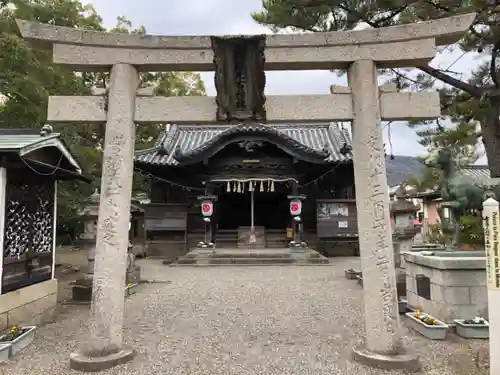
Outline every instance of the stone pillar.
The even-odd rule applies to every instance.
[[[136,91],[139,83],[138,72],[133,66],[126,64],[117,64],[112,67],[109,93],[102,177],[94,272],[93,294],[92,298],[89,341],[83,345],[81,352],[72,354],[70,358],[71,368],[83,371],[92,371],[103,370],[131,360],[135,355],[135,350],[123,348],[124,290],[127,261],[128,231],[132,186],[135,139],[135,128],[134,119]]]
[[[361,346],[353,349],[354,358],[363,363],[376,367],[416,371],[420,368],[417,356],[406,354],[403,348],[397,298],[388,192],[381,120],[378,83],[375,63],[369,59],[353,62],[348,71],[348,78],[353,97],[354,119],[352,124],[353,140],[353,155],[361,265],[363,277],[365,326],[366,330],[366,342]]]

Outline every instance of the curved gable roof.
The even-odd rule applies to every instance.
[[[169,130],[162,133],[157,140],[156,144],[153,148],[136,152],[135,159],[137,163],[171,166],[180,165],[174,156],[174,151],[178,148],[182,155],[188,155],[196,149],[200,149],[217,137],[240,125],[232,125],[224,124],[207,126],[197,125],[172,125]],[[335,124],[326,124],[282,125],[259,125],[267,126],[292,144],[295,143],[305,150],[310,150],[313,154],[320,155],[326,149],[327,153],[326,162],[334,162],[347,161],[351,159],[351,155],[343,155],[340,151],[344,144],[351,145],[352,141],[348,131],[340,128]]]

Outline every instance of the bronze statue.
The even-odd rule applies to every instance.
[[[450,250],[459,250],[460,220],[461,216],[467,215],[472,210],[482,210],[482,204],[487,197],[493,196],[500,197],[500,185],[498,179],[490,179],[486,181],[476,180],[469,176],[460,172],[460,168],[454,160],[451,150],[447,148],[440,148],[431,153],[425,161],[426,166],[437,168],[442,172],[441,193],[442,202],[438,205],[438,213],[440,217],[442,232],[451,234],[451,243]],[[450,215],[449,219],[445,217],[444,212],[445,207],[449,209]]]

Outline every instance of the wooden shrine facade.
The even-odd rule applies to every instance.
[[[244,123],[239,125],[171,125],[159,138],[154,148],[136,153],[135,168],[151,177],[150,204],[145,206],[145,224],[148,241],[148,251],[151,255],[176,256],[185,252],[204,237],[204,225],[197,196],[207,193],[218,196],[212,220],[212,238],[218,247],[232,247],[241,246],[242,232],[250,227],[253,214],[253,224],[262,234],[267,247],[284,247],[287,243],[287,228],[292,228],[292,219],[290,215],[288,195],[300,193],[308,196],[303,204],[302,223],[303,237],[309,245],[325,253],[333,255],[357,255],[357,228],[351,141],[350,134],[335,124],[270,125]]]
[[[72,179],[88,181],[82,174],[81,168],[57,134],[53,133],[50,126],[44,126],[41,131],[0,129],[0,246],[2,253],[0,260],[0,294],[5,294],[27,286],[54,279],[57,191],[57,180]]]

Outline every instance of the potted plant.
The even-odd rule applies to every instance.
[[[125,288],[125,297],[130,295],[135,294],[136,290],[134,289],[136,288],[138,284],[137,283],[133,284],[129,282]]]
[[[471,339],[485,339],[489,338],[489,323],[486,319],[479,317],[475,317],[472,319],[458,319],[454,320],[456,327],[456,334],[464,338]]]
[[[8,333],[4,334],[0,336],[0,344],[10,344],[10,356],[14,356],[22,350],[32,342],[35,334],[36,326],[24,326],[20,327],[16,325],[13,325]]]
[[[0,363],[6,362],[9,358],[10,356],[10,352],[11,344],[9,343],[0,343]]]
[[[446,336],[449,326],[446,324],[436,319],[428,314],[422,313],[418,310],[414,312],[409,312],[405,314],[409,319],[407,320],[409,327],[410,327],[424,336],[430,339],[435,340],[444,340]]]
[[[351,280],[355,280],[360,273],[360,272],[357,271],[351,268],[346,270],[345,271],[345,275],[347,279]]]

